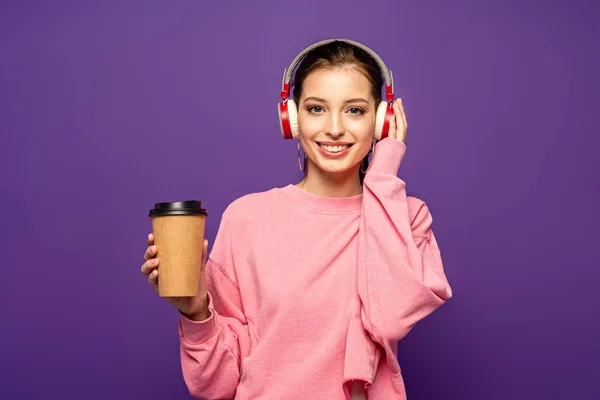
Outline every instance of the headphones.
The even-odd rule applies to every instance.
[[[377,107],[374,133],[374,137],[376,141],[382,140],[388,136],[389,132],[389,123],[390,119],[394,114],[392,106],[394,99],[393,91],[394,87],[392,73],[386,66],[379,56],[371,49],[357,42],[345,39],[328,39],[316,43],[304,49],[292,62],[289,67],[284,70],[281,97],[283,101],[278,103],[278,110],[280,127],[283,139],[291,139],[298,138],[299,132],[298,127],[297,106],[294,100],[289,97],[291,79],[294,70],[299,63],[309,52],[318,47],[337,41],[344,42],[355,46],[365,51],[376,61],[383,76],[385,83],[386,101],[381,101]]]

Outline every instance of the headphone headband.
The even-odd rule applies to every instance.
[[[351,40],[339,38],[335,38],[317,42],[309,46],[297,55],[288,68],[284,69],[281,98],[285,101],[289,95],[289,87],[292,76],[294,70],[301,60],[309,52],[318,47],[337,41],[344,42],[355,46],[367,52],[376,62],[379,66],[380,71],[383,76],[386,86],[386,96],[389,102],[393,101],[393,95],[394,85],[392,72],[388,69],[383,61],[373,50],[362,44]]]

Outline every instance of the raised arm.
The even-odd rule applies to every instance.
[[[418,321],[430,314],[452,296],[452,291],[444,273],[441,256],[432,229],[432,216],[427,206],[421,200],[406,196],[405,183],[396,175],[406,149],[405,144],[399,140],[387,138],[377,144],[372,165],[365,178],[363,186],[363,205],[359,236],[359,261],[358,272],[359,294],[362,301],[362,314],[363,324],[374,340],[385,346],[404,337]]]

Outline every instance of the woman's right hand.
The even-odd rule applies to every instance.
[[[191,320],[200,321],[206,320],[209,316],[208,301],[206,290],[205,271],[205,267],[207,255],[208,241],[204,239],[203,248],[203,253],[201,258],[200,283],[200,291],[198,296],[190,297],[165,297],[165,300],[179,310],[179,312]],[[147,240],[148,247],[144,254],[145,263],[141,266],[141,272],[148,277],[148,281],[158,294],[159,260],[157,256],[158,251],[157,247],[154,243],[153,233],[149,233]]]

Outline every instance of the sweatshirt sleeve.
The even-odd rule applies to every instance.
[[[363,181],[363,203],[359,234],[358,289],[362,304],[361,316],[365,327],[375,341],[383,345],[388,351],[392,351],[399,340],[406,336],[416,323],[430,314],[453,295],[444,272],[440,252],[431,228],[432,216],[424,202],[415,198],[407,198],[404,181],[397,177],[397,173],[406,150],[404,142],[391,138],[385,138],[377,144],[371,165]]]
[[[234,268],[232,248],[232,229],[225,211],[210,256],[207,261],[205,270],[206,282],[209,304],[209,319],[199,322],[190,320],[181,314],[179,325],[181,364],[184,381],[192,397],[199,399],[233,399],[240,379],[240,361],[248,354],[250,347],[248,324],[243,311],[240,292]]]

